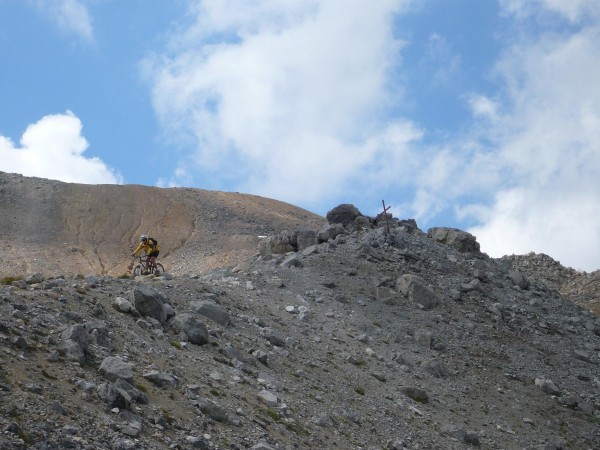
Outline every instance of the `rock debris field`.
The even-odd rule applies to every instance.
[[[318,230],[283,231],[262,239],[255,254],[235,266],[206,272],[129,278],[105,275],[45,276],[34,272],[0,286],[0,448],[5,449],[388,449],[600,449],[600,322],[594,314],[564,299],[556,288],[521,269],[514,258],[493,259],[480,252],[475,237],[456,229],[436,228],[423,232],[413,220],[367,218],[351,205],[340,205],[329,212],[326,224]]]

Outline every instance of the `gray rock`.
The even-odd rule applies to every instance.
[[[279,402],[278,397],[274,394],[266,390],[261,390],[258,394],[258,399],[262,402],[268,406],[273,407],[277,406]]]
[[[412,274],[404,274],[399,277],[396,283],[396,288],[406,297],[412,302],[417,305],[420,305],[423,309],[428,310],[432,309],[438,305],[438,301],[437,296],[433,290],[426,283],[423,279],[416,275]]]
[[[470,253],[480,253],[480,246],[475,237],[469,233],[455,228],[439,227],[429,228],[427,235],[436,241],[443,244],[449,245],[461,252]]]
[[[362,215],[358,209],[354,205],[350,204],[342,204],[337,206],[328,212],[327,211],[326,218],[329,224],[340,224],[344,226],[354,223],[356,218]]]
[[[140,314],[145,317],[150,317],[158,320],[161,324],[166,322],[167,318],[167,312],[165,305],[167,298],[163,293],[147,285],[141,285],[132,289],[129,294],[129,300]]]
[[[118,379],[122,379],[130,383],[133,379],[133,365],[125,361],[119,357],[106,357],[102,362],[99,369],[99,372],[112,382]]]
[[[222,307],[214,302],[210,301],[203,300],[201,301],[194,301],[190,303],[190,309],[199,314],[208,318],[222,326],[228,326],[231,320],[228,312]]]
[[[297,240],[297,252],[301,252],[317,244],[318,242],[317,235],[315,231],[309,230],[302,230],[297,233],[296,242]]]
[[[413,400],[420,403],[426,404],[429,402],[429,398],[425,390],[419,388],[413,387],[402,387],[400,390],[401,392]]]
[[[517,286],[521,289],[526,290],[528,289],[530,284],[529,282],[521,272],[516,270],[511,270],[508,272],[508,276],[512,283]]]
[[[265,442],[259,442],[251,447],[251,450],[277,450],[276,448]]]
[[[338,223],[334,224],[330,224],[326,225],[319,231],[317,235],[318,243],[322,243],[327,242],[334,239],[339,235],[345,232],[343,225]]]
[[[116,407],[122,409],[128,409],[131,404],[131,398],[128,393],[124,390],[117,387],[113,384],[109,382],[101,384],[97,387],[96,392],[99,398],[106,403],[111,407]]]
[[[171,327],[184,335],[190,343],[197,345],[203,345],[209,343],[209,334],[206,325],[202,322],[192,313],[183,313],[177,315],[168,322]]]
[[[274,236],[270,236],[264,239],[259,242],[259,251],[260,255],[267,259],[271,259],[271,255],[283,254],[291,252],[296,250],[292,244],[293,240],[289,233],[284,231],[278,235]]]
[[[146,379],[150,381],[154,384],[160,387],[169,386],[173,386],[177,385],[177,380],[173,374],[162,371],[156,370],[152,370],[147,372],[144,372],[142,376]]]
[[[283,267],[302,267],[302,262],[300,256],[297,254],[292,254],[284,259],[284,261],[280,264],[282,268]]]
[[[220,422],[228,422],[228,415],[225,409],[216,403],[207,399],[203,399],[198,402],[198,407],[202,413],[208,416],[213,420]]]
[[[536,378],[535,381],[535,385],[537,386],[544,392],[551,395],[559,395],[561,391],[558,388],[551,380],[544,379],[540,378]]]

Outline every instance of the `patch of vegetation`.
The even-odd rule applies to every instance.
[[[213,388],[210,391],[211,394],[216,397],[220,397],[221,395],[221,394],[217,389]]]
[[[230,367],[234,367],[234,366],[233,362],[226,358],[218,356],[214,356],[213,359],[216,361],[226,365]]]
[[[364,395],[365,393],[365,389],[361,387],[354,387],[355,392],[359,394],[360,395]]]
[[[51,380],[57,380],[57,377],[56,377],[48,372],[44,369],[43,368],[42,372],[41,372],[43,376]]]
[[[295,422],[289,422],[283,419],[278,411],[273,408],[263,409],[265,408],[259,408],[259,412],[264,415],[267,416],[277,423],[282,424],[289,430],[299,435],[305,436],[309,436],[310,432],[301,425]]]
[[[268,416],[276,422],[279,423],[283,422],[282,421],[282,419],[280,415],[276,410],[272,408],[268,408],[266,412],[267,417]]]
[[[285,425],[287,429],[297,434],[298,435],[304,436],[308,436],[311,434],[308,430],[298,423],[291,423],[287,422]]]
[[[127,273],[121,275],[117,278],[124,279],[130,279],[131,277],[131,275]]]
[[[174,419],[167,410],[163,407],[161,407],[161,412],[168,425],[170,426],[173,424],[174,420]]]
[[[176,340],[171,340],[170,343],[170,345],[178,349],[182,349],[182,346],[180,342]]]
[[[0,280],[0,284],[5,285],[9,285],[13,283],[11,282],[23,280],[23,278],[19,276],[15,277],[9,276],[1,279]]]
[[[30,443],[31,439],[29,435],[26,431],[22,430],[19,430],[18,435],[19,437],[26,445]]]
[[[136,382],[135,384],[135,388],[142,392],[147,393],[148,389],[144,384],[140,382]]]

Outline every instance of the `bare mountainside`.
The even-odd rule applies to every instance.
[[[140,234],[148,233],[160,240],[161,260],[170,273],[195,273],[229,265],[234,265],[256,252],[259,236],[296,228],[318,229],[325,222],[324,218],[286,203],[251,195],[184,188],[161,188],[136,185],[88,185],[67,183],[0,172],[0,254],[2,259],[0,277],[15,276],[39,272],[46,276],[87,274],[119,276],[129,272],[132,251]]]
[[[600,449],[600,320],[586,308],[565,299],[564,287],[585,303],[594,297],[597,276],[568,270],[544,254],[493,259],[481,251],[475,237],[461,230],[439,227],[423,232],[412,219],[364,216],[353,205],[338,205],[322,218],[289,205],[257,197],[186,189],[161,189],[136,186],[86,186],[0,174],[2,277],[0,288],[0,449],[164,450],[171,449],[238,450],[353,449],[357,450],[450,449]],[[122,277],[139,233],[152,232],[160,239],[169,271],[158,276]]]
[[[422,232],[413,220],[367,218],[351,205],[340,205],[327,214],[328,223],[315,232],[308,229],[274,234],[260,241],[259,252],[234,266],[202,273],[128,277],[101,276],[47,277],[34,273],[0,286],[0,449],[165,450],[177,449],[242,450],[338,449],[343,450],[467,450],[471,448],[545,450],[600,448],[600,319],[565,299],[547,283],[518,269],[512,259],[493,259],[481,252],[474,236],[456,229],[436,228]]]

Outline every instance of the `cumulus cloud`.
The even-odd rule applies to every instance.
[[[237,189],[307,204],[366,186],[376,177],[383,186],[399,174],[389,172],[390,162],[409,152],[411,145],[422,137],[417,126],[401,119],[381,123],[378,119],[403,99],[400,92],[393,92],[388,82],[403,43],[394,37],[392,30],[394,15],[411,2],[398,0],[373,2],[340,0],[279,2],[273,1],[209,0],[195,3],[196,21],[172,40],[172,51],[145,62],[147,72],[153,83],[154,105],[165,126],[195,142],[198,150],[181,165],[179,176],[192,173],[190,163],[221,180],[226,173],[237,181]],[[363,177],[359,176],[367,167],[373,170]]]
[[[122,178],[97,157],[88,158],[83,155],[89,145],[81,134],[82,128],[81,122],[72,112],[68,111],[64,114],[48,115],[34,124],[28,126],[20,141],[20,146],[16,146],[9,138],[0,135],[0,171],[19,173],[25,175],[60,180],[66,182],[75,182],[91,184],[105,184],[122,183]]]
[[[577,22],[583,19],[596,19],[600,17],[600,4],[595,0],[500,0],[500,4],[505,13],[521,19],[532,16],[540,17],[552,13],[561,16],[571,22]]]
[[[87,41],[93,41],[93,29],[91,17],[86,6],[79,0],[30,0],[37,10],[58,26],[62,30],[68,33],[72,33]]]
[[[170,178],[161,179],[161,185],[195,184],[261,194],[317,209],[340,198],[377,204],[387,192],[399,201],[394,214],[409,214],[425,224],[452,210],[457,222],[471,225],[484,250],[493,256],[534,251],[547,253],[567,265],[588,270],[600,269],[600,252],[598,248],[600,191],[595,180],[600,178],[600,92],[596,87],[600,74],[600,3],[595,0],[499,0],[505,20],[514,25],[514,32],[498,35],[504,48],[493,71],[495,91],[461,93],[473,120],[439,139],[438,132],[397,113],[411,110],[405,96],[408,68],[403,67],[402,53],[406,45],[395,28],[395,19],[419,4],[411,0],[325,0],[287,1],[199,0],[191,2],[190,23],[173,35],[167,50],[144,61],[145,72],[151,85],[155,110],[169,135],[194,146]],[[432,82],[445,86],[462,70],[462,58],[442,36],[432,32],[424,58],[445,63],[429,74]]]
[[[579,26],[569,33],[552,30],[535,37],[529,35],[507,50],[497,66],[497,72],[506,87],[502,115],[479,100],[473,103],[475,112],[484,113],[490,119],[485,126],[485,133],[492,136],[493,154],[497,161],[496,168],[485,172],[504,175],[490,204],[463,208],[461,212],[478,220],[481,224],[471,229],[481,243],[483,250],[495,256],[511,253],[521,254],[531,251],[547,253],[569,266],[590,271],[600,268],[600,129],[600,91],[596,88],[600,74],[600,25],[596,24]],[[566,20],[572,21],[579,17],[578,12],[593,8],[591,2],[581,1],[572,3],[547,0],[539,3],[565,15]],[[511,1],[512,8],[524,6],[522,2]]]

